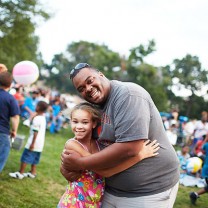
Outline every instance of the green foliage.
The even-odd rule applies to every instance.
[[[159,110],[160,111],[167,111],[169,106],[168,107],[167,92],[167,85],[170,84],[170,80],[166,77],[169,77],[163,73],[162,69],[158,68],[155,67],[144,62],[144,58],[150,54],[155,51],[155,45],[156,45],[154,40],[150,40],[147,46],[145,46],[141,44],[137,47],[133,48],[130,50],[130,54],[127,61],[127,69],[128,77],[129,81],[136,83],[140,85],[146,89],[150,94]]]
[[[97,68],[105,74],[110,79],[114,79],[133,82],[138,84],[145,88],[150,94],[159,110],[160,111],[171,111],[172,106],[177,106],[181,115],[194,116],[199,115],[202,110],[202,106],[208,103],[204,101],[198,108],[191,99],[188,103],[184,98],[175,96],[171,89],[172,89],[173,84],[171,79],[177,76],[180,80],[181,83],[189,89],[198,89],[207,82],[207,72],[201,68],[201,65],[197,57],[193,57],[188,55],[181,60],[178,59],[174,60],[174,64],[171,66],[168,65],[164,67],[156,67],[144,62],[145,57],[154,51],[155,51],[155,43],[153,39],[145,46],[141,44],[137,47],[131,49],[129,57],[120,57],[119,54],[109,50],[107,46],[88,42],[86,41],[73,42],[67,46],[67,48],[65,52],[54,56],[51,65],[43,67],[49,70],[50,76],[46,80],[46,84],[57,89],[62,92],[67,92],[73,94],[77,94],[69,78],[69,72],[78,62],[86,62]],[[54,68],[56,69],[56,73],[54,73]]]
[[[72,60],[74,64],[76,64],[80,62],[88,63],[103,72],[105,72],[106,76],[111,79],[113,77],[114,71],[113,72],[114,67],[116,67],[120,66],[120,62],[121,62],[119,54],[111,50],[105,45],[101,45],[85,41],[81,41],[79,42],[74,42],[68,46],[67,51],[71,57]]]
[[[163,77],[160,72],[161,71],[153,66],[146,64],[143,63],[135,67],[134,66],[130,66],[128,67],[128,71],[129,81],[131,81],[140,85],[146,89],[149,92],[159,111],[164,111],[168,110],[167,94],[165,90],[164,89],[163,81]]]
[[[114,73],[113,68],[119,66],[120,66],[120,59],[119,54],[109,50],[107,46],[103,45],[99,45],[97,44],[84,41],[74,42],[68,46],[66,52],[63,54],[59,54],[55,55],[50,66],[45,66],[44,68],[48,69],[50,73],[50,77],[46,78],[46,83],[51,86],[56,87],[59,91],[64,92],[76,93],[76,92],[69,78],[69,74],[71,70],[77,63],[84,62],[88,63],[93,66],[97,68],[101,71],[105,71],[105,73],[109,78],[113,77]],[[57,68],[57,73],[53,73],[53,68]]]
[[[56,55],[55,55],[52,61],[51,65],[45,65],[42,67],[48,70],[50,75],[48,75],[50,76],[45,78],[46,85],[59,90],[59,92],[66,92],[75,93],[75,89],[72,84],[69,77],[70,70],[74,67],[74,65],[68,61],[68,59],[62,54],[58,54]]]
[[[197,202],[197,205],[192,205],[189,198],[189,193],[193,191],[198,191],[199,189],[200,188],[192,187],[185,187],[181,185],[180,185],[176,200],[175,205],[174,203],[174,208],[197,208],[206,208],[207,206],[208,201],[207,194],[201,195]]]
[[[180,113],[181,115],[185,115],[191,118],[195,118],[200,120],[201,118],[201,112],[203,111],[207,111],[208,102],[203,99],[205,98],[194,95],[193,95],[184,100],[184,98],[181,103],[179,101],[178,104],[180,107]],[[177,100],[175,98],[175,104]]]
[[[173,73],[173,77],[177,77],[179,79],[179,83],[185,86],[185,88],[191,90],[192,94],[195,94],[196,91],[201,90],[204,85],[204,84],[208,83],[207,71],[201,67],[201,63],[199,61],[198,57],[187,54],[185,57],[180,60],[181,59],[175,59],[173,62],[173,66],[174,64],[172,75]]]
[[[49,14],[45,12],[38,0],[29,0],[31,1],[26,0],[16,1],[0,0],[0,13],[1,11],[0,20],[0,45],[1,63],[3,63],[11,70],[15,64],[19,62],[19,61],[28,60],[36,62],[38,65],[42,65],[42,61],[40,52],[38,52],[38,48],[39,38],[35,34],[36,22],[41,20],[41,18],[46,21],[49,17]]]
[[[156,50],[155,48],[156,44],[154,40],[151,40],[149,41],[147,46],[145,46],[142,44],[141,44],[137,47],[135,47],[131,49],[130,50],[129,61],[130,61],[135,64],[142,63],[144,63],[144,58]]]
[[[179,83],[177,84],[179,87],[183,86],[191,91],[192,95],[187,98],[186,102],[187,106],[186,107],[186,112],[183,113],[187,116],[193,117],[200,114],[203,108],[201,108],[202,106],[198,107],[201,103],[203,106],[206,102],[207,107],[207,103],[203,98],[201,99],[196,95],[197,91],[201,91],[202,87],[204,87],[204,85],[208,84],[208,80],[207,71],[201,67],[201,63],[199,61],[198,57],[187,54],[184,58],[180,59],[175,59],[173,62],[173,66],[172,70],[171,75],[172,78],[176,77],[179,79]],[[181,105],[179,110],[184,110],[184,107],[183,109]]]
[[[196,95],[196,91],[200,91],[202,87],[208,83],[208,78],[207,71],[201,67],[198,57],[187,54],[183,59],[174,59],[173,64],[163,67],[159,67],[152,66],[145,62],[145,58],[156,50],[156,44],[154,40],[150,40],[146,45],[142,44],[131,49],[128,57],[121,57],[118,53],[111,50],[105,45],[101,45],[85,41],[73,42],[68,45],[65,52],[59,54],[55,54],[52,62],[48,65],[43,63],[42,56],[38,49],[39,39],[35,34],[36,27],[42,22],[50,18],[51,14],[46,11],[47,7],[41,4],[41,0],[0,0],[0,50],[1,58],[0,62],[6,65],[10,71],[18,61],[28,60],[33,61],[38,65],[40,69],[46,69],[49,73],[49,77],[44,77],[40,74],[40,79],[44,79],[46,85],[56,89],[61,92],[75,94],[76,92],[69,78],[69,72],[78,62],[86,62],[97,68],[105,74],[110,79],[115,79],[123,81],[129,81],[134,82],[144,87],[151,95],[156,105],[160,111],[169,111],[171,107],[177,105],[182,114],[191,117],[198,115],[205,109],[208,103]],[[172,80],[175,76],[179,79],[179,87],[183,86],[187,89],[191,90],[192,94],[188,99],[175,96],[171,90],[173,85]]]

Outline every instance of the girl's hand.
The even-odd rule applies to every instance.
[[[159,144],[158,142],[157,144],[157,140],[149,141],[151,140],[145,140],[142,147],[140,152],[138,154],[141,159],[141,160],[147,158],[155,156],[159,154],[157,151],[158,151],[160,147]]]

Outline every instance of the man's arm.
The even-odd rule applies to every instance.
[[[14,115],[16,116],[11,117],[11,132],[10,136],[13,138],[17,137],[16,136],[19,124],[19,115]]]
[[[150,140],[145,140],[147,141],[144,141],[142,145],[143,145],[141,151],[135,156],[128,159],[114,167],[107,169],[95,171],[96,172],[101,175],[105,177],[109,177],[116,174],[121,172],[127,169],[146,158],[153,157],[159,154],[157,151],[158,151],[160,147],[159,148],[159,144],[155,139],[154,141],[150,143]]]
[[[78,156],[82,156],[82,157],[90,155],[90,153],[83,149],[83,147],[75,141],[71,140],[68,140],[65,145],[64,150],[64,151],[71,150],[75,151],[75,154],[76,152]],[[63,162],[62,162],[60,167],[60,171],[63,176],[69,181],[74,182],[72,181],[76,180],[81,177],[81,170],[71,171],[69,171],[63,167]]]
[[[109,177],[120,172],[121,172],[137,163],[146,158],[151,157],[158,155],[157,151],[159,148],[159,144],[155,142],[157,141],[155,139],[151,144],[149,140],[147,140],[142,143],[142,148],[140,152],[137,155],[126,160],[122,163],[114,167],[106,169],[101,169],[97,171],[95,169],[94,171],[101,175],[105,177]],[[81,145],[74,141],[68,141],[65,146],[65,149],[69,150],[73,150],[77,152],[82,156],[85,157],[91,155],[90,153],[82,148]]]
[[[118,165],[119,164],[130,158],[137,156],[139,152],[140,152],[143,145],[143,140],[139,140],[137,141],[133,141],[122,143],[114,143],[106,148],[97,153],[84,157],[82,157],[72,150],[66,150],[62,153],[61,157],[64,169],[69,171],[84,170],[88,169],[89,170],[93,170],[97,171],[103,169],[111,168]]]
[[[127,93],[122,93],[116,101],[114,108],[114,117],[116,114],[116,118],[114,122],[115,138],[116,142],[110,145],[99,152],[89,156],[81,158],[72,151],[67,151],[62,154],[63,167],[67,170],[71,171],[76,170],[86,170],[84,169],[93,170],[97,170],[109,168],[116,166],[126,160],[137,155],[140,151],[142,146],[143,140],[146,140],[148,137],[150,122],[151,115],[150,114],[149,102],[139,96],[131,96]],[[135,106],[140,106],[134,110],[129,111],[125,110],[131,106],[132,108]],[[131,141],[138,134],[138,140],[125,142],[128,137]],[[140,135],[146,135],[143,137]],[[125,120],[122,118],[126,118]]]

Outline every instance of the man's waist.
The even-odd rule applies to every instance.
[[[106,179],[106,190],[110,193],[117,196],[121,195],[122,196],[126,194],[130,196],[128,197],[135,197],[160,193],[162,189],[163,191],[167,190],[172,187],[178,182],[180,173],[179,170],[178,166],[176,166],[169,169],[157,171],[156,170],[152,170],[142,171],[142,168],[136,171],[128,169],[130,170],[124,171],[122,172]]]
[[[126,186],[122,188],[121,186],[119,187],[114,187],[110,186],[106,181],[105,191],[115,196],[122,197],[129,197],[129,198],[145,196],[156,194],[163,192],[171,188],[179,181],[179,177],[174,177],[174,180],[168,181],[167,179],[165,184],[164,181],[159,182],[146,185],[131,187],[126,187]],[[128,180],[127,181],[128,183]],[[128,189],[125,189],[126,188]]]

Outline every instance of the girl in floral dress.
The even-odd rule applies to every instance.
[[[126,161],[120,165],[116,167],[106,170],[100,170],[98,174],[90,170],[86,170],[81,173],[81,177],[73,182],[69,182],[65,192],[62,196],[56,208],[100,208],[102,199],[104,192],[104,188],[105,182],[104,177],[108,177],[115,174],[120,172],[126,169],[145,158],[150,157],[157,155],[156,151],[159,149],[159,144],[155,141],[148,145],[149,141],[145,141],[143,147],[138,156]],[[93,133],[93,129],[99,124],[101,116],[99,110],[89,103],[84,102],[75,106],[71,111],[70,115],[71,129],[75,136],[74,138],[68,140],[65,145],[65,149],[69,150],[73,150],[77,152],[82,156],[87,156],[91,154],[95,153],[99,151],[99,146],[96,140],[92,138]]]

